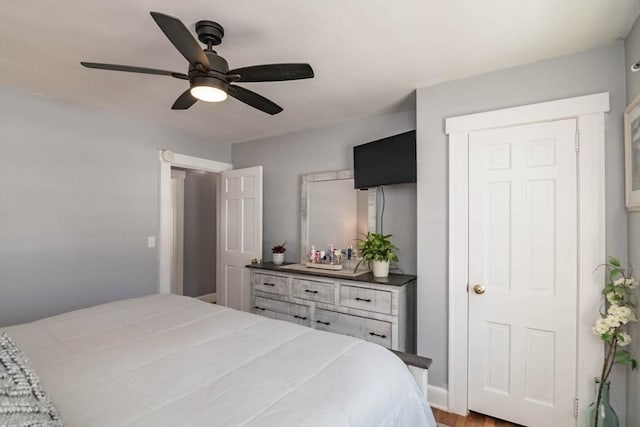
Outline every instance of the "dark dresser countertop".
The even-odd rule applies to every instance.
[[[332,274],[330,270],[309,269],[308,271],[295,270],[282,268],[278,265],[276,265],[271,262],[251,264],[245,266],[250,268],[280,272],[290,274],[310,275],[341,280],[362,282],[386,285],[395,286],[403,286],[416,279],[416,275],[407,275],[390,273],[388,277],[384,278],[380,278],[374,277],[372,272],[365,273],[357,276],[345,276],[336,274]],[[282,265],[291,265],[296,263],[285,263]]]

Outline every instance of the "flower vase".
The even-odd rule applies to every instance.
[[[272,257],[273,262],[275,265],[279,265],[283,264],[284,260],[284,253],[272,253]]]
[[[602,395],[598,410],[596,410],[596,404],[598,392],[600,385],[600,379],[595,377],[595,393],[594,402],[592,402],[588,409],[587,423],[587,427],[619,427],[619,421],[617,415],[614,410],[610,405],[609,396],[610,382],[608,381],[605,383],[602,389]]]

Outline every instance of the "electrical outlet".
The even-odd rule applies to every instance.
[[[149,236],[148,239],[148,248],[154,248],[156,245],[156,240],[155,236]]]

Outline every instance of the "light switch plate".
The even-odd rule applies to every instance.
[[[156,245],[156,240],[155,236],[149,236],[148,239],[148,247],[150,248],[154,248]]]

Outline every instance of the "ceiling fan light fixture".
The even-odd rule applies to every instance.
[[[199,100],[207,102],[221,102],[227,100],[226,84],[218,79],[211,77],[194,77],[191,82],[191,87],[190,91],[191,95]]]
[[[214,87],[206,86],[195,86],[190,89],[190,93],[196,98],[202,101],[209,102],[221,102],[227,99],[227,94],[222,90]]]

